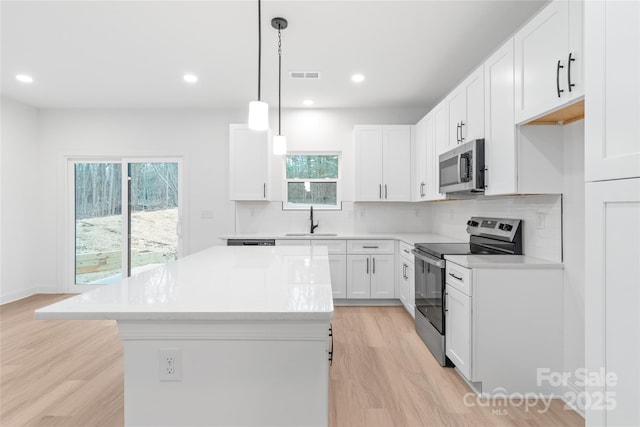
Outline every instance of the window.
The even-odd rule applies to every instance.
[[[283,209],[307,209],[311,206],[318,209],[341,209],[340,186],[340,155],[336,153],[294,153],[286,156],[285,165],[285,185]]]

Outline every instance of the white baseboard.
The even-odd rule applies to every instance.
[[[58,290],[53,287],[34,287],[31,288],[11,293],[4,295],[0,295],[0,305],[6,304],[12,302],[31,296],[35,294],[51,294],[62,293]]]
[[[570,408],[577,413],[584,419],[586,415],[584,409],[575,405],[576,398],[573,402],[568,402],[564,397],[562,399],[565,405]],[[581,396],[579,395],[585,391],[580,389],[573,384],[568,384],[566,388],[567,388],[567,392],[571,393],[575,396]]]

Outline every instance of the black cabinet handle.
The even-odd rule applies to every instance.
[[[372,274],[375,274],[375,258],[372,258]]]
[[[263,186],[263,196],[266,200],[266,183],[264,183]]]
[[[563,90],[561,90],[560,87],[559,79],[560,69],[561,69],[565,67],[561,65],[561,61],[559,60],[558,59],[557,66],[556,82],[557,84],[557,94],[559,98],[561,97],[561,93],[565,91]]]
[[[465,138],[463,136],[463,127],[465,124],[462,120],[460,123],[460,143],[462,143],[463,142]]]
[[[459,143],[461,142],[460,137],[460,133],[461,127],[460,123],[457,123],[457,127],[456,134],[457,143]]]
[[[369,274],[369,259],[367,256],[366,263],[366,274]]]
[[[425,185],[425,184],[423,181],[420,185],[420,195],[421,197],[425,197],[424,189]]]
[[[379,184],[379,198],[382,199],[382,184]]]
[[[334,351],[334,341],[332,328],[332,324],[330,322],[329,335],[331,342],[330,349],[328,353],[329,357],[330,366],[332,366]]]
[[[575,61],[575,58],[572,57],[572,53],[569,53],[568,62],[568,70],[567,74],[568,80],[568,88],[569,92],[572,92],[572,87],[576,86],[574,85],[576,84],[571,83],[571,63]]]
[[[462,282],[463,278],[461,277],[459,277],[452,273],[449,273],[450,276],[458,280],[461,280]]]
[[[388,198],[387,185],[386,183],[384,187],[385,189],[385,199],[386,199]]]

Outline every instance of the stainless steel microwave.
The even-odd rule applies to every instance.
[[[468,192],[483,192],[485,188],[485,170],[484,139],[476,139],[460,145],[453,149],[440,155],[439,158],[439,189],[440,193]]]

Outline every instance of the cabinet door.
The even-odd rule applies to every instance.
[[[448,142],[446,148],[442,151],[447,151],[453,148],[462,142],[461,137],[461,128],[466,121],[466,94],[464,86],[462,84],[452,91],[445,101],[447,106],[449,123],[448,128]]]
[[[459,370],[467,379],[471,379],[471,298],[458,290],[447,285],[446,306],[446,354]]]
[[[484,64],[485,92],[485,164],[487,171],[485,178],[485,195],[513,194],[517,192],[516,169],[516,128],[514,124],[514,48],[513,39],[510,39],[489,58]]]
[[[230,160],[229,164],[230,200],[268,200],[269,168],[269,131],[260,132],[251,130],[245,124],[230,124],[230,131],[229,145]]]
[[[383,148],[382,152],[383,158],[383,199],[389,201],[411,201],[411,146],[412,130],[413,126],[409,125],[391,125],[389,126],[383,126]]]
[[[484,71],[482,65],[472,73],[463,83],[465,94],[465,113],[463,121],[461,125],[461,134],[462,142],[465,142],[477,139],[485,138],[484,123],[485,106],[484,101],[484,78],[483,80]]]
[[[371,295],[370,281],[371,265],[371,261],[369,255],[347,255],[347,298],[363,298],[368,299]]]
[[[429,134],[433,132],[433,115],[427,114],[424,118],[419,121],[415,128],[415,137],[412,146],[412,154],[413,164],[412,173],[413,177],[412,182],[412,201],[419,201],[426,200],[429,190],[429,186],[432,185],[428,176],[430,156],[428,152],[429,148],[429,144],[433,139]]]
[[[333,298],[347,298],[347,293],[346,283],[347,277],[347,259],[346,255],[329,255],[330,270]]]
[[[407,304],[405,304],[405,307],[411,315],[411,316],[415,318],[415,267],[414,263],[407,263],[406,273],[407,291]]]
[[[383,171],[382,126],[377,125],[367,126],[359,125],[354,127],[355,139],[355,201],[380,201],[383,197],[382,181]]]
[[[555,0],[546,7],[519,31],[515,35],[516,104],[515,117],[518,123],[528,120],[552,110],[567,101],[568,94],[566,76],[569,47],[569,0]],[[558,93],[558,87],[565,92]]]
[[[633,179],[586,183],[585,216],[586,227],[589,231],[586,237],[585,282],[586,342],[586,367],[589,373],[597,375],[604,366],[605,372],[617,375],[615,385],[587,387],[587,395],[603,397],[608,393],[614,392],[615,409],[605,410],[598,407],[586,408],[586,425],[611,426],[640,426],[640,358],[640,266],[640,178]],[[606,407],[609,398],[601,403]]]
[[[640,4],[636,1],[591,1],[585,3],[585,35],[587,80],[586,85],[588,100],[585,105],[585,140],[585,176],[587,181],[592,181],[636,177],[640,177]]]
[[[431,172],[431,180],[433,183],[433,191],[428,198],[430,200],[437,200],[444,199],[445,195],[439,192],[439,155],[446,151],[448,140],[448,116],[446,107],[443,101],[439,105],[434,108],[433,113],[434,120],[433,139],[431,142],[431,152],[432,154],[430,163],[432,167]]]
[[[396,298],[395,291],[395,275],[394,273],[395,255],[371,255],[371,298]]]

